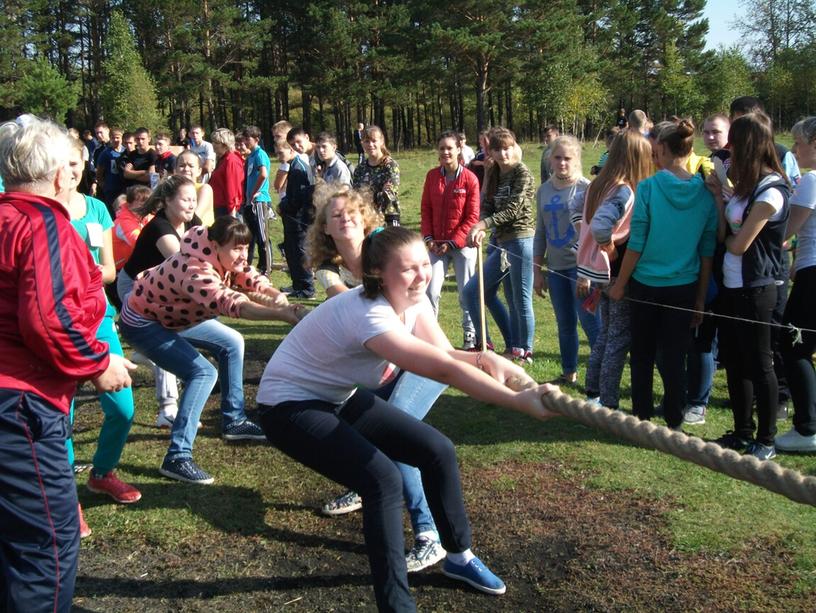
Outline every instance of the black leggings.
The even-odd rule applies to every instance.
[[[360,494],[363,500],[363,526],[378,608],[382,611],[412,611],[416,608],[407,583],[402,515],[403,501],[401,476],[393,461],[416,466],[421,472],[424,491],[444,548],[450,552],[461,552],[471,547],[470,525],[465,511],[455,450],[450,440],[431,426],[404,413],[367,390],[359,389],[337,414],[336,405],[318,400],[284,402],[274,406],[260,405],[262,425],[268,439],[283,452],[304,465]]]
[[[804,436],[816,435],[816,375],[812,358],[816,345],[816,335],[812,332],[801,332],[801,343],[796,334],[783,329],[781,347],[788,381],[794,406],[794,414],[793,421],[795,429]],[[816,329],[816,305],[814,299],[816,288],[816,266],[811,266],[797,271],[783,319],[784,323],[808,329]]]
[[[754,422],[752,416],[752,401],[756,397],[757,419],[756,441],[765,445],[773,445],[776,432],[776,411],[778,400],[778,385],[773,364],[770,326],[764,325],[770,322],[777,298],[777,288],[773,283],[762,287],[732,289],[726,288],[722,290],[722,310],[725,315],[763,323],[751,323],[725,318],[721,325],[721,335],[720,354],[725,364],[731,406],[734,418],[734,433],[746,440],[754,438]]]

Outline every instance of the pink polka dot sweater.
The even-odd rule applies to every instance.
[[[128,300],[128,307],[131,312],[146,319],[156,320],[168,329],[184,329],[221,315],[236,318],[240,317],[240,304],[250,301],[245,292],[261,292],[270,285],[269,280],[249,265],[240,273],[225,272],[217,258],[218,244],[208,238],[206,226],[195,226],[186,233],[181,242],[180,252],[168,258],[163,263],[141,273],[137,279]]]

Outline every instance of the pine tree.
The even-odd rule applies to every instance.
[[[17,83],[16,92],[16,101],[22,111],[43,117],[48,117],[59,123],[63,123],[69,110],[75,108],[79,97],[78,88],[75,83],[69,82],[45,57],[25,62],[22,68],[23,75]]]
[[[103,83],[100,97],[105,118],[109,124],[115,124],[125,129],[135,129],[142,126],[155,131],[162,126],[162,120],[158,111],[157,98],[155,84],[143,65],[127,21],[121,13],[113,11],[106,43],[106,58],[103,64]]]

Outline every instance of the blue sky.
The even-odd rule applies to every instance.
[[[720,45],[730,46],[738,42],[739,36],[731,24],[735,17],[741,10],[740,2],[737,0],[708,0],[706,7],[703,15],[709,19],[709,32],[707,38],[706,49],[718,49]]]

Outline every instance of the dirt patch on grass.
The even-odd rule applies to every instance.
[[[673,501],[636,498],[629,492],[601,492],[583,487],[584,475],[565,476],[561,466],[550,464],[510,462],[487,468],[465,470],[463,482],[474,535],[474,550],[509,585],[506,595],[496,598],[476,593],[445,578],[437,567],[409,577],[420,611],[665,611],[812,610],[812,595],[797,593],[792,561],[781,544],[746,544],[745,549],[727,556],[682,553],[673,549],[664,518]],[[146,537],[143,545],[124,551],[114,543],[96,542],[82,553],[76,595],[77,610],[106,611],[345,611],[374,610],[359,514],[330,519],[317,516],[314,505],[331,492],[305,492],[306,501],[276,500],[268,503],[263,529],[255,533],[207,531],[193,542],[164,547]]]

